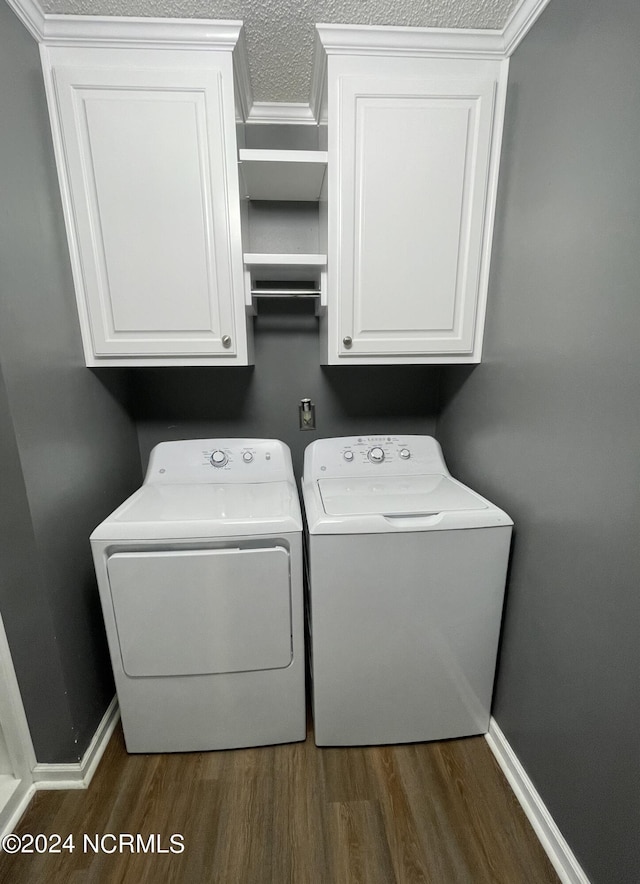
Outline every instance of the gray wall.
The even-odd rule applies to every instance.
[[[43,587],[36,545],[19,454],[0,365],[0,458],[2,463],[0,505],[0,606],[32,736],[38,744],[44,743],[53,749],[64,748],[72,727],[50,608]]]
[[[484,361],[477,369],[443,372],[442,412],[436,429],[453,472],[504,507],[515,520],[516,531],[493,713],[593,884],[631,884],[640,880],[638,853],[640,822],[640,713],[638,691],[640,472],[640,33],[640,7],[636,0],[553,0],[512,59],[491,278]]]
[[[89,532],[140,482],[140,464],[135,427],[126,410],[128,376],[124,373],[93,373],[84,366],[37,45],[5,4],[0,2],[0,346],[2,432],[0,436],[2,475],[0,604],[38,758],[42,762],[73,762],[81,756],[114,692],[88,541]]]
[[[392,431],[433,434],[435,426],[439,370],[431,366],[355,366],[321,367],[319,363],[318,321],[313,314],[313,306],[301,301],[290,304],[262,301],[255,322],[255,368],[138,369],[132,382],[142,461],[146,465],[149,451],[157,442],[180,438],[252,436],[281,439],[291,447],[295,471],[301,476],[304,447],[317,438],[364,433],[379,433]],[[317,410],[317,432],[298,430],[298,402],[305,397],[312,398]]]

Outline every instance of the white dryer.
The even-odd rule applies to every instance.
[[[249,439],[206,439],[162,443],[153,448],[143,486],[94,530],[91,543],[127,747],[130,752],[163,752],[222,749],[304,740],[306,736],[302,569],[302,522],[289,449],[280,441]]]
[[[487,732],[488,727],[512,523],[507,514],[450,476],[437,441],[429,436],[368,436],[317,440],[305,450],[303,493],[307,525],[309,588],[308,604],[315,740],[318,745],[363,745],[435,740]]]

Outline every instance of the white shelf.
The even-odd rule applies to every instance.
[[[322,151],[240,149],[239,154],[239,161],[241,196],[253,200],[286,201],[318,201],[322,190],[327,164],[327,151]]]
[[[327,256],[323,254],[273,254],[245,253],[244,258],[246,286],[246,305],[248,309],[255,310],[255,297],[276,297],[280,298],[313,297],[317,299],[316,309],[319,314],[326,308],[326,274]],[[261,288],[260,283],[272,284]],[[282,283],[274,288],[273,283]]]
[[[317,279],[320,272],[326,269],[327,259],[326,255],[320,254],[267,254],[245,253],[244,259],[245,268],[250,272],[253,279],[259,279],[267,281],[305,281]]]
[[[327,254],[314,254],[292,253],[285,254],[275,253],[245,253],[243,257],[244,263],[248,265],[258,265],[271,266],[278,265],[290,267],[299,267],[310,266],[319,267],[327,264]]]

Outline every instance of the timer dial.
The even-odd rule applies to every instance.
[[[385,458],[385,454],[382,448],[377,445],[369,450],[367,455],[370,462],[375,463],[382,463]]]
[[[214,450],[211,455],[210,460],[211,464],[215,467],[222,467],[226,465],[228,461],[227,455],[224,451],[220,450]]]

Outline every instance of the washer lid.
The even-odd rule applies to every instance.
[[[139,489],[94,530],[91,540],[193,538],[203,538],[296,532],[302,530],[299,500],[295,488],[290,482],[272,482],[233,484],[148,484]]]
[[[320,479],[318,485],[325,513],[332,516],[348,516],[371,515],[396,516],[432,515],[438,513],[488,509],[488,504],[481,497],[447,476],[440,474],[429,475],[373,478],[357,477],[349,479]]]
[[[448,475],[431,473],[414,476],[394,476],[339,478],[332,477],[315,481],[303,481],[302,489],[309,533],[328,535],[434,531],[504,526],[512,526],[513,522],[506,513],[481,496]]]

